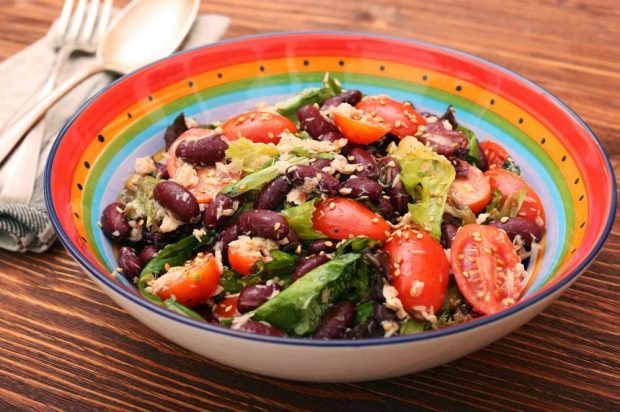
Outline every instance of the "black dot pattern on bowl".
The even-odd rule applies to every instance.
[[[80,215],[76,212],[74,212],[74,216],[79,219],[80,217]]]
[[[338,64],[341,66],[344,66],[345,64],[346,63],[342,60],[339,60]]]
[[[265,67],[262,65],[260,65],[259,68],[260,71],[263,72],[265,71]]]
[[[84,163],[83,163],[85,168],[88,169],[89,169],[91,165],[90,164],[88,161],[84,161]]]
[[[543,137],[541,140],[541,144],[545,144],[546,142],[546,138]]]
[[[134,116],[130,113],[127,113],[127,117],[130,119]]]
[[[98,137],[98,141],[102,143],[105,141],[105,137],[103,135],[99,134]]]
[[[462,90],[462,86],[461,85],[457,85],[455,89],[456,89],[457,92],[460,92]]]
[[[582,222],[580,226],[580,228],[584,228],[586,224],[586,222]]]
[[[572,249],[574,250],[571,250],[570,254],[574,254],[575,253],[577,249]]]
[[[580,201],[584,201],[583,200],[585,196],[582,194],[579,198],[578,200]]]
[[[424,74],[422,77],[422,79],[423,81],[427,81],[428,79],[428,75]]]
[[[523,118],[519,118],[518,121],[519,124],[523,124],[524,120]]]
[[[489,101],[489,103],[490,105],[494,105],[495,103],[495,99],[491,98]]]
[[[218,73],[217,76],[217,77],[221,79],[223,76],[223,74],[222,73]]]
[[[386,66],[382,65],[379,67],[380,71],[385,71],[385,67]]]
[[[190,88],[194,86],[194,82],[190,80],[189,82],[188,80],[188,85]]]
[[[81,236],[81,239],[86,243],[88,243],[87,239],[85,237]]]
[[[148,96],[147,98],[149,102],[152,102],[154,100],[153,96]]]
[[[578,184],[580,180],[579,178],[576,178],[574,182],[574,184]]]
[[[310,62],[308,60],[304,60],[303,63],[304,66],[309,66]]]
[[[82,184],[78,183],[77,186],[78,190],[82,191],[83,189],[83,188]]]
[[[562,162],[565,162],[567,158],[567,157],[565,154],[561,159]]]

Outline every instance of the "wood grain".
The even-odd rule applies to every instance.
[[[620,410],[620,225],[616,224],[599,257],[569,291],[537,318],[500,341],[465,358],[422,373],[384,381],[331,385],[296,383],[260,377],[226,368],[186,351],[156,335],[129,316],[97,288],[59,245],[43,255],[0,253],[0,410],[301,410],[402,410],[407,409],[448,410]],[[550,90],[576,111],[593,129],[612,158],[617,175],[620,171],[620,10],[614,0],[428,1],[382,0],[372,2],[308,0],[245,2],[238,0],[211,0],[203,3],[203,11],[230,15],[233,21],[226,37],[270,31],[309,29],[350,29],[407,36],[468,51],[515,70]],[[42,36],[62,7],[62,0],[0,0],[0,60],[8,57]]]

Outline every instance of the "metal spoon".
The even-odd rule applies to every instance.
[[[29,130],[48,109],[71,89],[90,76],[101,71],[110,71],[124,74],[171,54],[178,48],[189,31],[198,13],[200,0],[135,0],[116,17],[100,43],[93,64],[60,84],[52,93],[40,101],[27,113],[7,128],[0,139],[0,164]]]

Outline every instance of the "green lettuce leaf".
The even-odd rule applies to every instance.
[[[298,206],[287,208],[281,211],[288,223],[291,229],[303,240],[312,240],[326,238],[324,234],[314,229],[312,219],[315,209],[315,204],[319,199],[315,198],[305,202]]]
[[[337,302],[349,286],[350,280],[357,270],[357,262],[360,258],[360,254],[344,254],[312,270],[271,299],[256,309],[253,320],[264,321],[279,327],[284,330],[290,335],[301,336],[307,335],[315,330],[321,317],[331,303]]]
[[[274,105],[275,111],[295,122],[297,121],[296,112],[303,106],[310,104],[321,104],[330,98],[336,96],[342,92],[342,88],[337,80],[329,76],[327,72],[323,80],[323,87],[315,87],[305,89],[294,95]]]
[[[161,181],[153,176],[144,176],[135,182],[133,189],[135,190],[133,199],[126,204],[125,213],[130,219],[135,220],[142,218],[146,218],[146,227],[151,227],[155,222],[155,217],[157,210],[157,206],[153,196],[154,187]]]
[[[234,160],[241,162],[243,172],[252,173],[260,169],[268,162],[275,158],[279,153],[277,149],[274,145],[263,143],[256,143],[246,138],[242,137],[230,143],[228,148],[225,153],[227,159]]]
[[[414,203],[409,203],[409,212],[415,223],[431,233],[434,238],[439,239],[441,235],[441,222],[444,211],[449,188],[455,177],[455,170],[453,166],[444,156],[440,156],[421,143],[414,137],[408,136],[400,141],[399,145],[392,152],[392,156],[398,161],[402,170],[400,176],[407,191],[414,199]]]

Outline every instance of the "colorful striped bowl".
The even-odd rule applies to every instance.
[[[595,136],[571,110],[540,87],[503,68],[464,53],[409,40],[363,34],[325,33],[297,33],[259,36],[227,41],[178,54],[121,78],[86,104],[67,124],[53,148],[46,172],[46,201],[53,223],[63,244],[91,277],[119,304],[143,323],[184,347],[225,364],[258,373],[297,380],[344,381],[375,379],[408,373],[442,364],[485,346],[529,320],[561,294],[593,260],[610,231],[616,205],[615,181],[610,163]],[[307,87],[318,85],[326,70],[341,80],[346,88],[358,88],[369,94],[386,93],[399,100],[409,99],[421,110],[442,113],[450,103],[455,106],[459,121],[476,132],[481,140],[495,140],[507,147],[544,203],[549,224],[543,252],[534,263],[534,273],[523,300],[503,312],[450,328],[404,337],[355,341],[319,341],[265,337],[220,328],[177,315],[142,299],[125,280],[113,274],[116,264],[112,247],[96,225],[103,207],[114,200],[132,169],[135,158],[157,152],[163,145],[163,130],[181,110],[205,124],[251,108],[260,102],[273,102]]]

